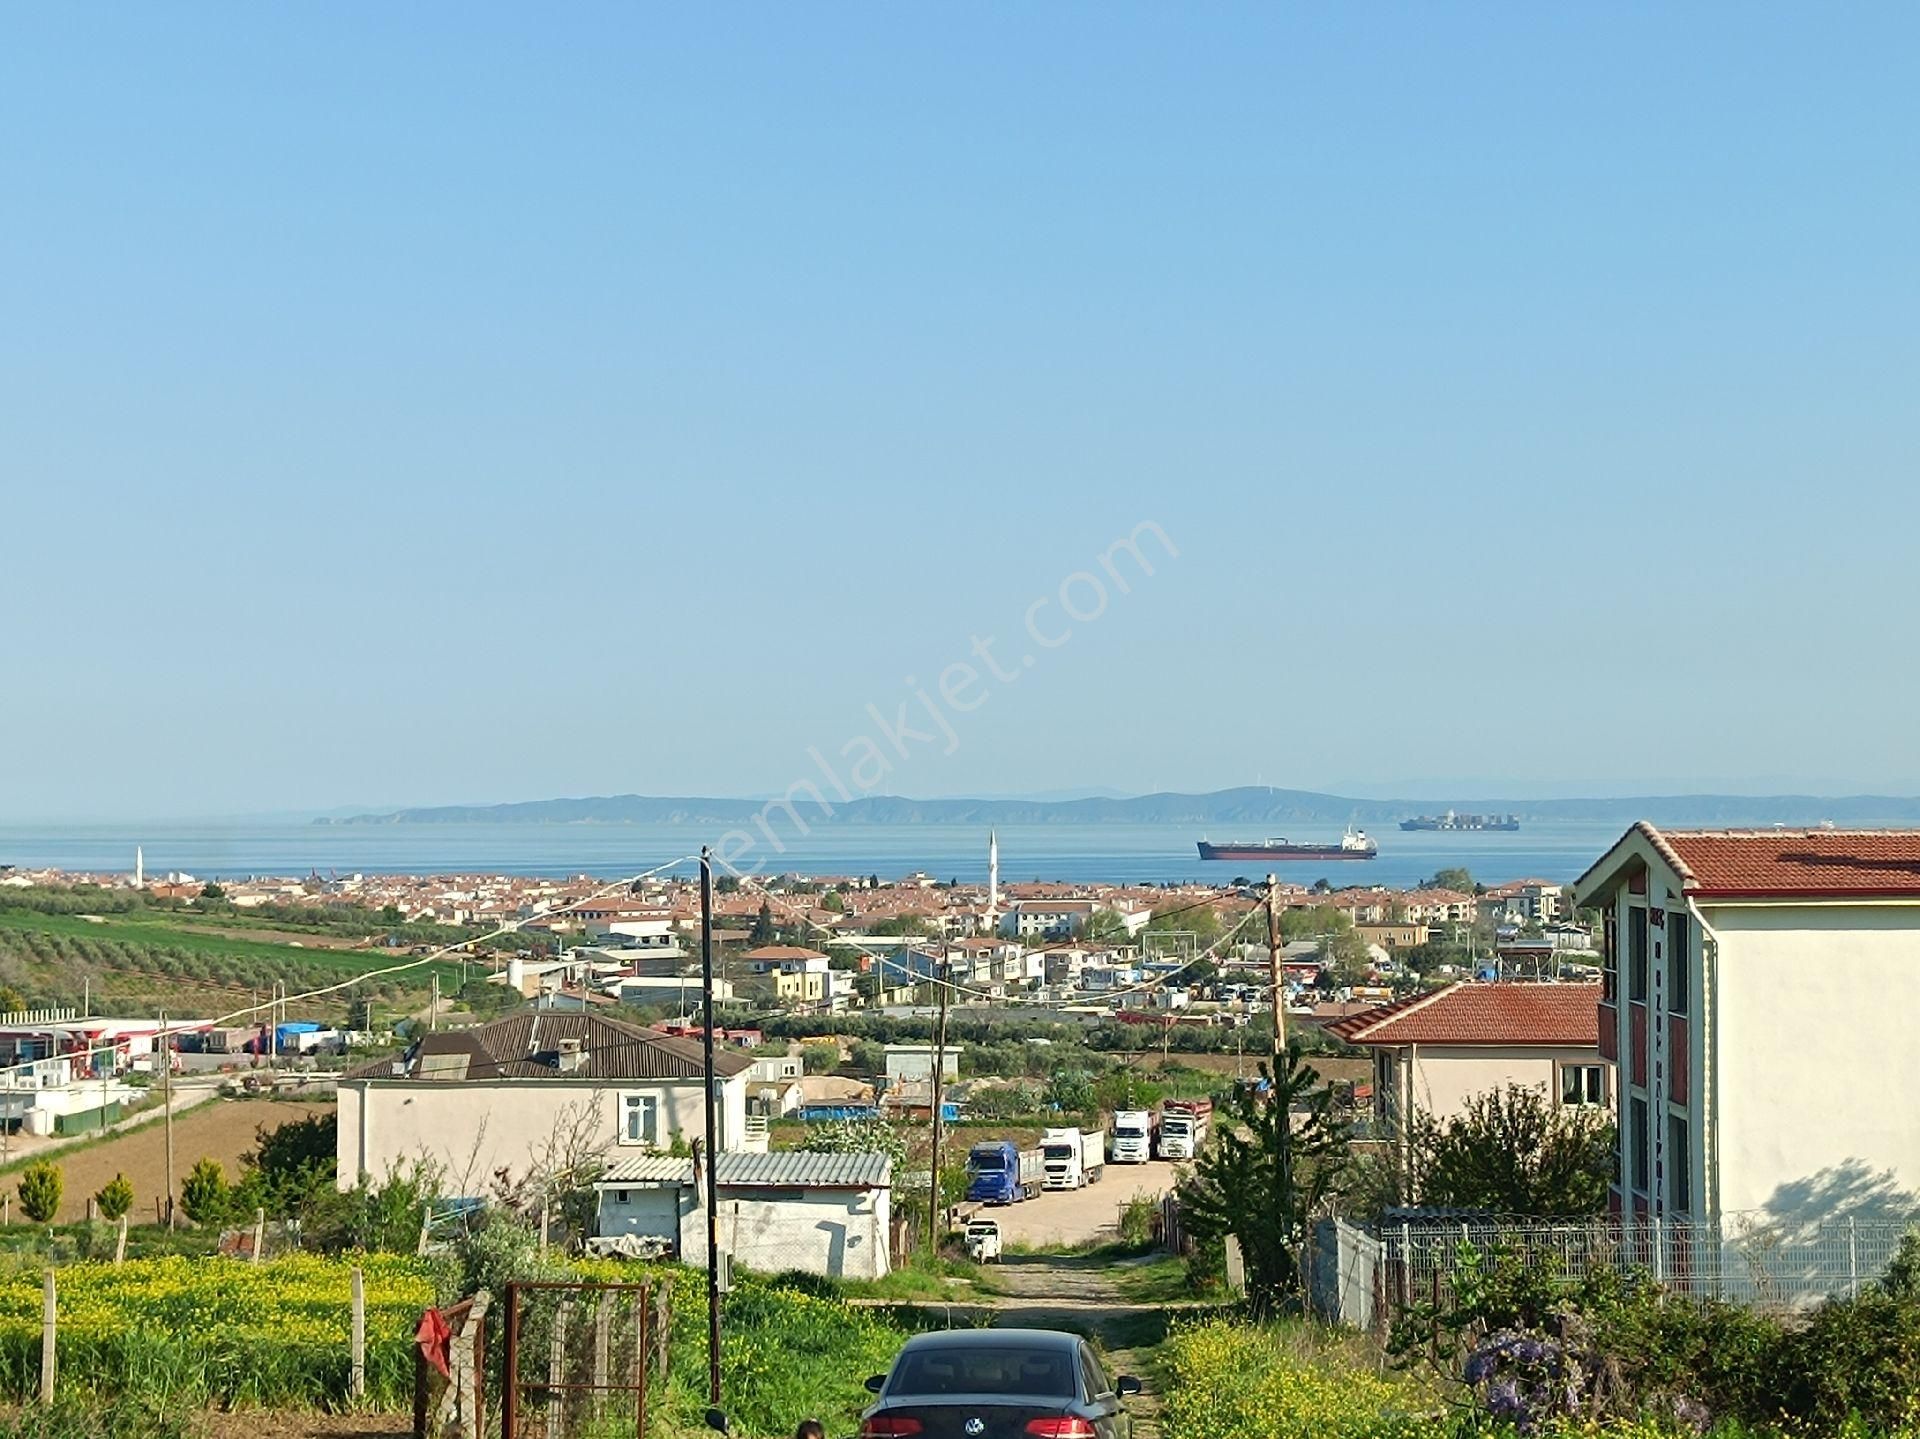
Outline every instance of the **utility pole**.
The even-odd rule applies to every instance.
[[[950,959],[947,945],[943,942],[936,984],[938,996],[938,1011],[932,1069],[932,1136],[928,1234],[930,1254],[937,1257],[940,1232],[940,1158],[943,1133],[942,1118],[944,1067],[950,987]]]
[[[161,1061],[163,1065],[163,1106],[165,1137],[166,1221],[169,1231],[175,1229],[175,1178],[172,1085],[172,1052],[165,1011],[160,1016]]]
[[[1277,899],[1278,887],[1277,876],[1270,873],[1267,878],[1267,916],[1272,1018],[1274,1030],[1272,1052],[1277,1067],[1285,1052],[1285,1025],[1284,970]]]
[[[437,1020],[440,997],[439,992],[439,977],[436,971],[431,977],[431,992],[429,1016],[430,1032],[437,1032]]]
[[[1269,874],[1267,882],[1267,916],[1273,1000],[1272,1005],[1274,1029],[1271,1081],[1274,1090],[1269,1101],[1278,1107],[1275,1117],[1279,1140],[1275,1168],[1274,1217],[1291,1233],[1294,1198],[1292,1167],[1291,1095],[1282,1089],[1282,1073],[1287,1061],[1285,1031],[1284,970],[1279,919],[1277,875]]]
[[[714,998],[712,940],[712,864],[710,847],[702,846],[700,858],[701,943],[703,999],[703,1078],[705,1089],[705,1187],[706,1193],[709,1404],[717,1408],[721,1402],[721,1300],[718,1264],[717,1145],[719,1128],[714,1045]]]

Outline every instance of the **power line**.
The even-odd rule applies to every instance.
[[[373,970],[312,990],[251,1005],[194,1024],[188,1032],[222,1026],[294,1002],[323,997],[355,986],[438,962],[456,950],[520,931],[517,925],[502,925],[484,934],[452,942],[428,954]],[[607,895],[684,864],[695,862],[698,857],[690,854],[635,875],[610,882],[591,892],[545,913],[550,916],[564,915]],[[119,1043],[107,1043],[48,1057],[70,1060],[119,1051]],[[28,1070],[43,1060],[31,1060],[0,1067],[0,1076]],[[165,1026],[166,1032],[177,1034],[183,1031],[179,1027]]]
[[[1209,946],[1174,970],[1138,986],[1106,993],[1109,999],[1149,993],[1163,987],[1201,961],[1212,958],[1253,916],[1262,912],[1262,907],[1257,904],[1248,909],[1232,926]],[[1013,997],[996,997],[991,992],[956,984],[950,977],[929,981],[951,993],[964,994],[994,1004],[1015,1007],[1062,1009],[1070,1007],[1072,1002]],[[769,903],[778,905],[814,931],[831,939],[842,938],[837,932],[813,919],[810,913],[770,890],[754,876],[740,875],[739,879]],[[1203,908],[1214,908],[1215,902],[1210,899],[1203,900],[1154,914],[1154,919],[1171,918]],[[1029,954],[1044,954],[1062,949],[1086,947],[1086,941],[1069,938],[1054,943],[1025,950]],[[831,998],[819,1002],[830,1010]],[[903,942],[913,937],[902,936]]]

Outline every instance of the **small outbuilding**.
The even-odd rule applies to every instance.
[[[716,1157],[719,1243],[735,1265],[765,1274],[796,1270],[835,1277],[878,1278],[889,1272],[891,1160],[879,1153],[826,1154],[788,1151],[764,1154],[722,1153]],[[639,1156],[613,1165],[597,1183],[597,1235],[608,1240],[626,1236],[663,1242],[685,1263],[703,1265],[706,1253],[706,1215],[691,1159],[662,1156]]]

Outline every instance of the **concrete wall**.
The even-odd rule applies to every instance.
[[[1715,1052],[1719,1201],[1723,1214],[1766,1208],[1778,1217],[1907,1214],[1920,1202],[1920,1124],[1913,1105],[1920,1090],[1920,1044],[1914,1043],[1915,1015],[1920,1013],[1920,906],[1854,904],[1841,906],[1702,906],[1702,913],[1719,939]]]
[[[705,1133],[700,1082],[629,1081],[592,1084],[540,1079],[481,1083],[442,1081],[341,1081],[337,1149],[340,1187],[350,1188],[362,1172],[379,1179],[405,1163],[424,1158],[440,1166],[452,1193],[475,1196],[486,1191],[496,1170],[506,1168],[518,1179],[540,1164],[542,1152],[569,1117],[584,1112],[591,1116],[590,1137],[610,1157],[645,1152],[643,1147],[620,1143],[620,1097],[629,1094],[653,1095],[658,1101],[661,1148],[676,1131],[691,1140]],[[721,1123],[723,1148],[737,1147],[745,1128],[747,1083],[744,1074],[723,1082]]]

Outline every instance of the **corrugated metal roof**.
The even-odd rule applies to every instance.
[[[648,1154],[621,1161],[611,1166],[598,1182],[602,1185],[612,1185],[657,1182],[688,1184],[692,1183],[692,1163],[689,1159]]]
[[[722,1152],[717,1158],[717,1176],[719,1187],[848,1188],[890,1187],[890,1158],[880,1153],[814,1153],[799,1151],[783,1151],[764,1154]],[[602,1187],[644,1183],[693,1183],[693,1161],[670,1156],[644,1155],[616,1162],[597,1183]]]

